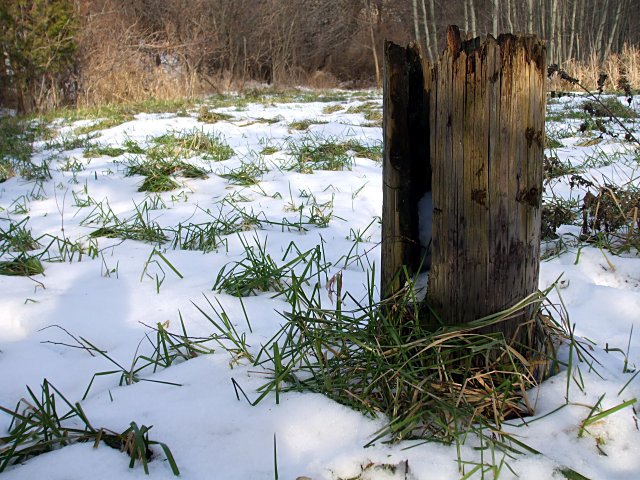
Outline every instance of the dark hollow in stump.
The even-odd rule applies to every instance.
[[[385,44],[382,266],[381,290],[383,297],[389,298],[402,287],[405,278],[397,273],[404,269],[411,275],[417,275],[421,260],[418,233],[418,199],[432,189],[433,209],[431,262],[426,301],[443,324],[451,325],[462,324],[511,307],[538,289],[545,105],[545,49],[543,43],[532,36],[503,35],[462,41],[457,27],[449,27],[446,50],[433,66],[422,62],[416,48]],[[522,313],[499,327],[508,339],[517,340],[519,326],[531,312]]]
[[[404,264],[410,274],[416,274],[421,262],[421,246],[419,242],[419,221],[416,206],[423,193],[431,189],[431,169],[429,157],[428,93],[425,89],[423,70],[419,49],[414,45],[404,48],[389,42],[385,42],[384,56],[383,117],[383,162],[382,269],[381,290],[384,296],[390,296],[401,288],[404,278],[398,272]]]

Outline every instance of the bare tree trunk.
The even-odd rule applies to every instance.
[[[507,10],[507,26],[509,33],[514,33],[514,27],[512,17],[512,2],[511,0],[507,0],[506,6]]]
[[[498,26],[499,8],[499,4],[498,0],[493,0],[493,9],[492,28],[492,32],[493,36],[497,38],[498,34]]]
[[[600,20],[598,27],[594,44],[594,48],[597,53],[599,60],[603,60],[605,51],[602,44],[603,40],[603,36],[604,28],[607,16],[607,12],[609,9],[609,0],[604,0],[603,8],[599,9],[598,10],[594,9],[594,15],[601,15]]]
[[[527,33],[532,34],[534,33],[533,20],[533,0],[528,0],[528,8],[527,29]]]
[[[583,32],[587,29],[587,25],[585,23],[585,12],[586,8],[580,8],[579,11],[578,28],[577,26],[578,31]],[[582,57],[580,35],[576,35],[575,39],[576,41],[576,57],[578,60],[582,60]]]
[[[365,9],[366,9],[369,19],[369,25],[371,45],[375,71],[376,79],[376,84],[380,89],[381,85],[381,79],[380,70],[376,47],[376,43],[374,31],[374,24],[373,13],[371,4],[370,0],[363,0]]]
[[[626,0],[618,0],[617,9],[612,25],[611,31],[609,35],[609,39],[605,53],[604,58],[607,58],[611,52],[612,45],[617,33],[618,27],[621,22],[621,15],[623,8],[623,6],[626,2]]]
[[[551,0],[550,23],[549,53],[549,58],[551,63],[557,63],[557,50],[558,48],[556,36],[556,30],[557,8],[557,0]]]
[[[430,0],[429,3],[431,20],[430,37],[431,38],[430,45],[434,52],[434,59],[438,54],[437,31],[436,23],[435,18],[435,12],[434,8],[435,0]]]
[[[464,29],[465,33],[469,31],[469,14],[468,10],[467,1],[465,1],[463,2],[464,8]]]
[[[547,0],[541,0],[540,3],[540,36],[545,40],[549,40],[547,37],[547,11],[546,6]]]
[[[420,33],[419,29],[418,12],[417,0],[412,0],[413,19],[414,21],[414,34],[415,40],[419,45],[420,41]]]
[[[430,37],[426,6],[425,3],[426,0],[422,0],[421,5],[423,20],[423,24],[425,35],[425,39],[426,51],[430,62],[434,60],[434,54],[433,49],[438,47],[432,44]]]
[[[577,0],[573,0],[573,5],[571,17],[571,24],[570,29],[569,44],[568,53],[566,57],[567,60],[572,58],[573,54],[575,39],[576,29],[575,31],[576,18]]]

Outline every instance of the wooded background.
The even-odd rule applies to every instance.
[[[418,39],[424,55],[432,61],[444,47],[446,26],[454,23],[472,36],[505,32],[533,33],[548,41],[548,63],[558,63],[569,72],[594,77],[581,79],[586,83],[595,82],[600,68],[610,73],[610,88],[616,88],[616,80],[623,74],[637,89],[640,64],[640,20],[638,0],[191,0],[0,0],[0,50],[5,68],[0,68],[0,105],[28,111],[66,105],[86,105],[120,101],[189,96],[205,92],[241,89],[263,82],[274,86],[349,87],[379,86],[383,39],[402,44]]]

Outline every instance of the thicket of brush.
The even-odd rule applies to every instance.
[[[628,14],[633,2],[622,1],[607,14],[597,15],[593,0],[574,0],[558,4],[544,0],[526,3],[526,8],[516,8],[517,2],[495,2],[487,0],[448,2],[365,0],[276,0],[258,3],[253,0],[133,0],[24,0],[0,3],[0,54],[5,60],[0,72],[0,107],[16,108],[20,111],[45,110],[65,105],[81,106],[140,101],[150,98],[165,99],[193,97],[203,92],[241,90],[259,83],[282,87],[296,85],[324,88],[380,85],[383,39],[404,43],[417,40],[428,59],[442,51],[446,26],[453,22],[472,35],[503,32],[531,32],[549,40],[549,63],[558,63],[572,75],[587,82],[601,71],[608,73],[607,90],[617,90],[619,77],[625,76],[634,88],[640,88],[640,33],[637,16]]]

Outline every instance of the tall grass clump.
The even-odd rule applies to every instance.
[[[428,327],[424,308],[420,306],[411,283],[391,299],[375,303],[372,281],[369,288],[369,298],[362,302],[343,292],[340,273],[328,282],[329,293],[334,302],[331,308],[322,308],[320,286],[311,290],[298,287],[295,301],[289,301],[292,310],[282,313],[286,323],[263,347],[256,359],[256,364],[272,370],[273,379],[260,389],[259,401],[271,392],[297,391],[310,391],[324,394],[338,402],[371,416],[385,415],[390,421],[371,441],[385,440],[424,439],[448,443],[463,443],[468,433],[472,431],[505,452],[512,448],[511,437],[500,429],[505,420],[531,415],[534,410],[526,392],[563,365],[554,355],[559,341],[571,341],[564,311],[549,303],[546,298],[553,286],[543,292],[536,292],[506,310],[463,325]],[[500,334],[500,325],[525,311],[531,313],[522,325],[529,337],[526,345],[517,344]],[[581,345],[576,345],[578,355],[587,355]],[[553,315],[560,316],[560,321],[554,320]]]

